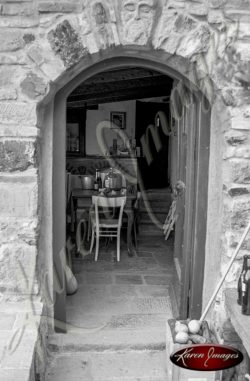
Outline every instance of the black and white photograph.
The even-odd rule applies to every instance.
[[[250,0],[0,0],[0,381],[250,381]]]
[[[111,124],[113,128],[126,129],[126,112],[111,112],[110,116],[111,122]]]

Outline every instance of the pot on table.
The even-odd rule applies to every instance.
[[[82,187],[83,189],[88,190],[94,189],[94,176],[90,175],[82,175],[80,176]]]
[[[121,190],[122,186],[123,186],[122,175],[118,172],[114,170],[111,168],[107,175],[105,176],[104,183],[104,187],[111,190]]]

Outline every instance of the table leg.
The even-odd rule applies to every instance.
[[[74,201],[72,196],[70,197],[71,211],[71,217],[70,228],[72,234],[74,231],[74,219],[75,215],[74,206]]]
[[[131,257],[133,257],[135,253],[135,250],[132,243],[132,231],[134,219],[134,212],[131,210],[127,211],[126,212],[126,213],[128,217],[127,235],[127,245],[128,255]]]

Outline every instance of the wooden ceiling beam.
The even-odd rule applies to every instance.
[[[88,85],[104,83],[110,83],[123,80],[138,79],[140,79],[152,77],[162,76],[162,74],[149,69],[137,68],[133,68],[129,69],[122,69],[103,72],[92,77],[88,79],[78,86],[74,91],[75,93],[80,88],[85,87],[85,85]]]
[[[114,93],[119,93],[121,94],[129,90],[134,91],[132,90],[140,91],[144,92],[144,89],[151,87],[152,89],[156,87],[165,87],[166,95],[169,94],[172,87],[172,83],[169,79],[164,76],[154,79],[138,80],[126,81],[121,83],[120,81],[115,83],[111,86],[105,85],[106,86],[101,85],[94,87],[96,88],[90,87],[86,88],[82,93],[72,94],[68,97],[68,101],[87,100],[91,98],[99,97],[101,93],[104,98],[107,94]]]
[[[120,92],[115,92],[107,94],[99,94],[94,97],[86,99],[72,100],[68,100],[67,107],[72,108],[79,108],[91,106],[105,103],[109,103],[121,101],[136,100],[147,98],[162,96],[168,96],[170,91],[166,91],[165,85],[163,86],[151,87],[144,88],[142,92],[139,88],[131,90]]]

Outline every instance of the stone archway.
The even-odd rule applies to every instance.
[[[72,85],[83,70],[107,59],[124,56],[130,57],[141,56],[146,60],[159,62],[180,80],[187,81],[205,92],[212,104],[211,139],[211,155],[214,159],[210,163],[208,206],[208,223],[206,241],[206,266],[203,302],[210,296],[209,285],[215,281],[228,258],[249,215],[249,151],[248,147],[249,113],[248,64],[247,55],[242,54],[241,42],[245,32],[234,18],[226,19],[233,5],[214,2],[186,5],[185,1],[172,1],[166,2],[149,0],[142,2],[107,0],[99,1],[81,0],[73,2],[38,2],[29,9],[24,5],[13,5],[14,18],[9,17],[11,9],[4,3],[4,20],[6,29],[1,49],[7,53],[7,58],[1,53],[1,74],[4,79],[0,105],[1,114],[0,127],[2,135],[1,148],[2,161],[1,166],[1,229],[3,233],[1,253],[3,298],[10,299],[14,296],[19,300],[35,292],[26,288],[20,280],[17,260],[21,259],[28,270],[28,279],[35,280],[35,284],[44,284],[44,278],[49,279],[48,284],[52,285],[52,216],[53,116],[54,95],[71,81]],[[234,285],[239,264],[236,262],[231,281]],[[36,287],[37,300],[44,297],[44,289],[39,293]],[[21,9],[23,17],[15,17]],[[10,34],[7,25],[13,28]],[[56,160],[60,160],[60,152]]]
[[[54,228],[52,232],[54,260],[62,283],[63,281],[63,274],[60,276],[63,248],[65,244],[65,210],[60,206],[65,204],[65,195],[63,191],[63,187],[65,182],[65,165],[66,161],[65,154],[65,148],[66,104],[66,100],[68,96],[74,88],[88,78],[100,73],[103,69],[108,70],[117,69],[124,66],[129,67],[135,66],[153,69],[160,71],[164,74],[171,75],[172,78],[183,81],[190,89],[189,80],[165,64],[165,60],[155,52],[148,50],[147,54],[140,52],[142,58],[137,58],[138,49],[130,49],[128,53],[126,48],[119,48],[111,51],[107,50],[97,59],[97,63],[87,66],[85,70],[76,77],[57,93],[54,103],[53,132],[53,140],[55,143],[53,146],[53,197],[52,201],[53,207],[53,224]],[[60,307],[55,307],[56,314],[61,321],[65,318],[63,311],[65,303],[65,293],[62,293],[58,299]],[[191,86],[191,91],[195,93],[197,98],[202,97],[202,94],[193,82]],[[202,290],[203,279],[201,276],[201,283],[199,288]],[[182,300],[183,307],[182,310],[185,310],[184,306],[185,302]],[[197,224],[202,224],[202,222],[197,220]],[[203,238],[203,246],[205,245],[204,236]],[[45,166],[47,169],[47,157]],[[203,222],[206,224],[206,217]],[[183,288],[188,287],[183,284]],[[49,115],[49,111],[45,113]],[[47,192],[46,188],[43,192]],[[205,195],[201,196],[205,199]],[[205,189],[205,194],[208,192]],[[200,300],[199,305],[202,305]],[[47,198],[50,197],[48,193]]]

